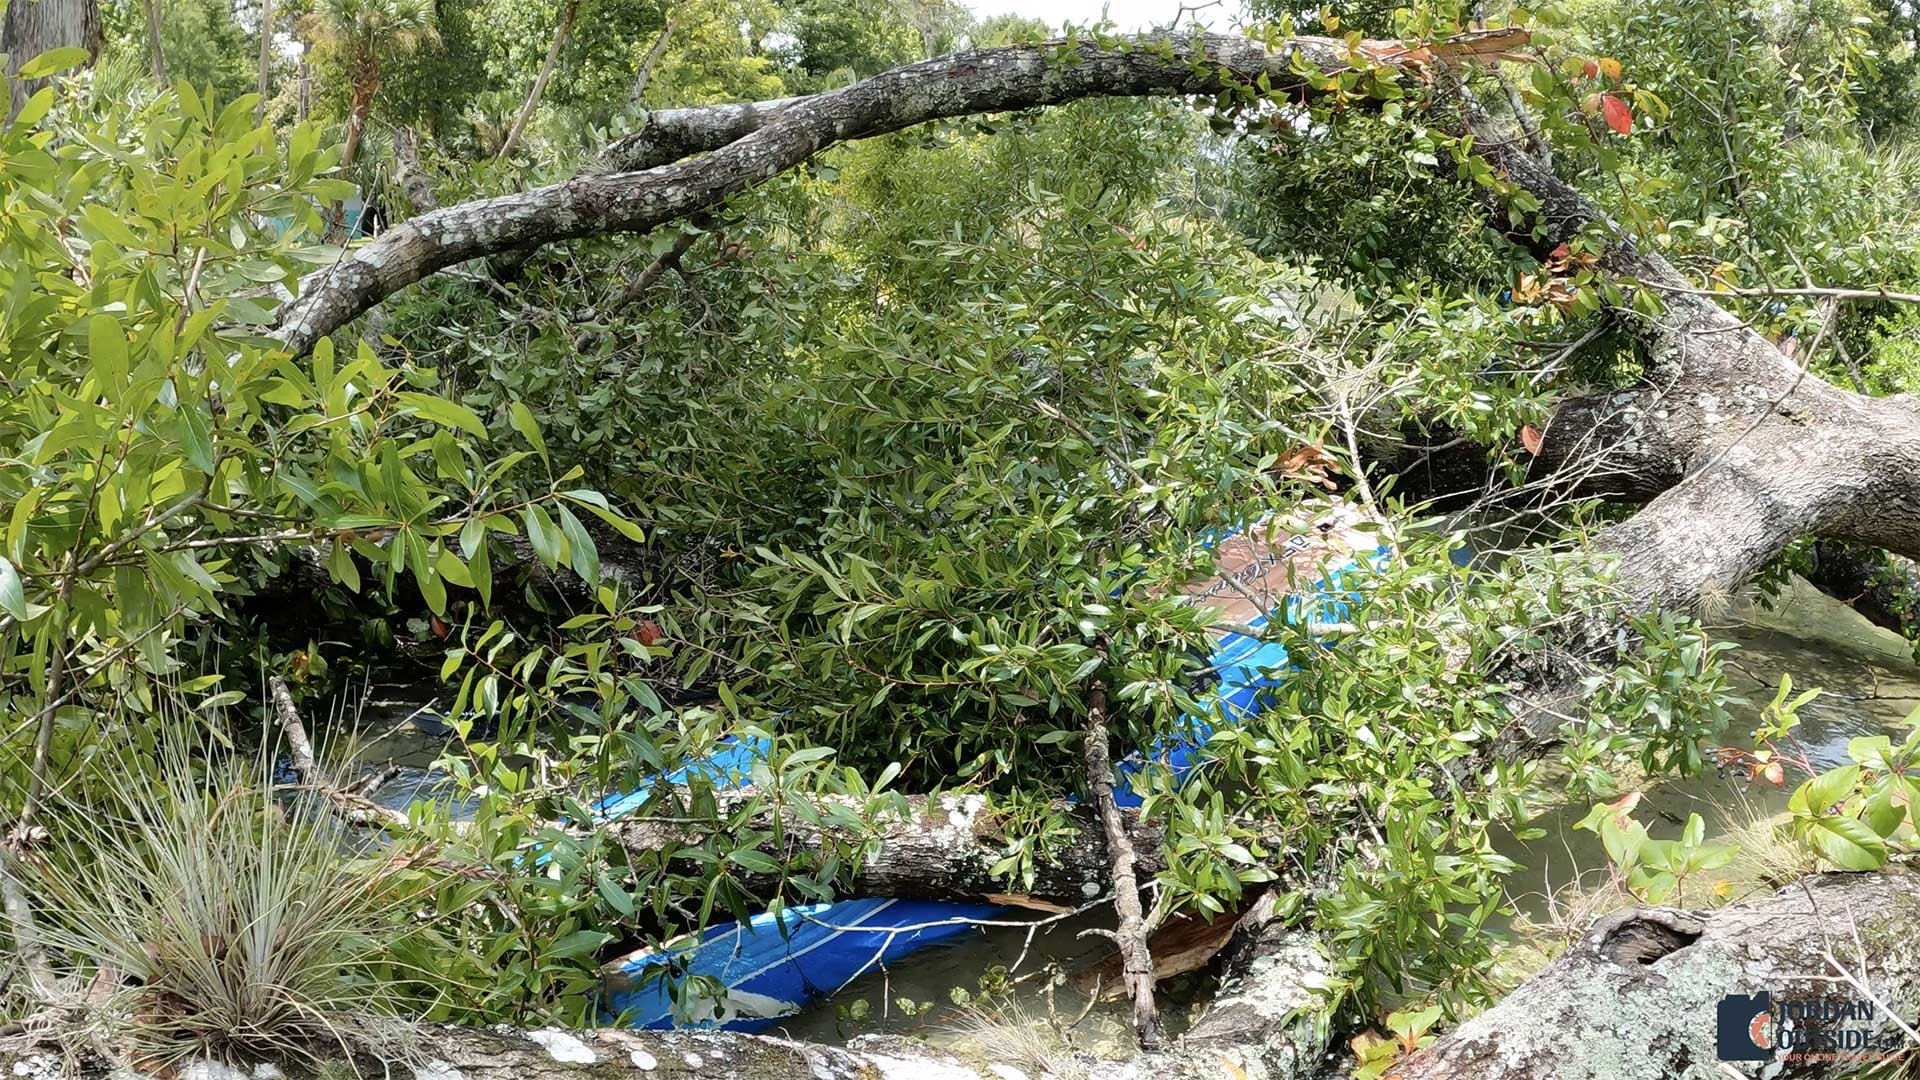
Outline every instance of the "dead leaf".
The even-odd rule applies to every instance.
[[[1619,135],[1626,136],[1631,134],[1633,126],[1633,117],[1630,107],[1621,99],[1611,94],[1603,94],[1601,98],[1602,113],[1607,126]]]
[[[1543,434],[1531,425],[1524,425],[1519,433],[1522,445],[1531,456],[1539,457],[1543,443]]]
[[[1329,491],[1336,490],[1338,486],[1328,475],[1340,471],[1340,462],[1327,454],[1320,444],[1297,447],[1283,455],[1276,463],[1274,467],[1282,476],[1315,484]]]

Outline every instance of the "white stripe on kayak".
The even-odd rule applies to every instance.
[[[753,979],[785,964],[795,962],[800,957],[835,940],[844,933],[855,932],[886,933],[888,928],[870,929],[865,926],[843,930],[837,930],[818,941],[796,952],[789,952],[781,959],[767,964],[728,984],[730,986],[744,986]],[[863,923],[897,902],[897,898],[889,898],[862,919]]]

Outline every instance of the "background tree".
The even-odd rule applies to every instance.
[[[354,166],[386,69],[397,55],[405,55],[436,36],[436,23],[431,0],[322,0],[316,12],[315,40],[324,47],[341,73],[348,97],[346,128],[340,168],[348,171]]]
[[[90,59],[97,58],[105,42],[104,30],[97,0],[39,0],[35,2],[9,3],[0,22],[0,50],[6,57],[4,72],[9,81],[9,119],[18,114],[30,96],[46,84],[44,79],[21,74],[24,67],[41,55],[63,47],[84,49]]]

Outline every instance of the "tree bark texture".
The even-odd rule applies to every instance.
[[[143,0],[146,27],[150,57],[151,72],[156,82],[164,87],[168,85],[165,65],[160,0]]]
[[[677,14],[669,12],[665,22],[638,69],[630,89],[629,105],[639,104],[665,52],[676,25]]]
[[[1729,1077],[1810,1077],[1855,1075],[1859,1061],[1792,1054],[1765,1061],[1720,1061],[1717,1052],[1717,1006],[1729,994],[1828,996],[1874,1004],[1857,1023],[1893,1037],[1895,1024],[1881,1006],[1910,1026],[1920,1005],[1920,971],[1911,946],[1920,935],[1920,874],[1898,868],[1876,873],[1819,875],[1757,900],[1704,913],[1640,908],[1603,917],[1561,956],[1491,1009],[1456,1028],[1388,1073],[1399,1080],[1723,1080]],[[355,1054],[361,1068],[416,1080],[641,1080],[677,1076],[740,1080],[1041,1080],[1019,1062],[961,1059],[897,1037],[859,1039],[843,1049],[766,1036],[711,1032],[513,1030],[430,1025],[381,1041],[380,1049]],[[1301,1026],[1300,1013],[1313,1011],[1312,985],[1326,970],[1310,938],[1255,915],[1236,939],[1221,992],[1193,1027],[1167,1050],[1126,1061],[1062,1060],[1058,1074],[1094,1080],[1300,1080],[1329,1074],[1323,1047]],[[62,1075],[60,1054],[25,1035],[0,1040],[0,1072],[24,1080],[51,1080]],[[207,1080],[246,1080],[247,1072],[214,1067],[189,1073]],[[108,1076],[109,1062],[83,1061],[85,1075]],[[1843,970],[1867,989],[1864,993],[1840,979]]]
[[[1116,921],[1115,939],[1120,955],[1122,977],[1132,1000],[1134,1029],[1140,1046],[1147,1050],[1157,1049],[1165,1038],[1156,1003],[1154,963],[1148,943],[1148,930],[1141,904],[1136,850],[1129,835],[1128,824],[1114,801],[1115,784],[1106,719],[1106,688],[1096,683],[1089,696],[1084,755],[1089,791],[1102,828],[1102,838],[1113,886]]]
[[[47,79],[24,80],[13,78],[23,64],[50,50],[66,47],[85,47],[95,59],[104,45],[104,33],[97,0],[16,0],[7,4],[4,17],[0,24],[0,51],[6,54],[5,74],[9,77],[10,94],[8,120],[18,113],[29,97],[47,84]]]
[[[432,1025],[384,1034],[390,1024],[355,1027],[355,1039],[378,1044],[331,1056],[344,1068],[351,1063],[359,1075],[434,1080],[653,1080],[660,1077],[700,1077],[709,1080],[1041,1080],[1043,1075],[1073,1075],[1085,1080],[1305,1080],[1304,1066],[1318,1060],[1320,1048],[1300,1026],[1298,1013],[1312,1008],[1312,996],[1304,986],[1325,973],[1318,953],[1298,934],[1267,923],[1248,925],[1246,958],[1229,974],[1220,994],[1191,1031],[1167,1050],[1126,1061],[1103,1061],[1085,1055],[1060,1064],[1059,1073],[1028,1072],[1032,1064],[998,1060],[964,1060],[914,1040],[884,1037],[858,1039],[842,1048],[770,1036],[715,1032],[513,1030]],[[28,1036],[0,1038],[0,1074],[19,1080],[66,1080],[61,1052]],[[170,1074],[200,1080],[248,1080],[253,1074],[213,1063],[190,1063]],[[95,1057],[78,1062],[83,1077],[146,1080],[139,1072]]]
[[[260,0],[259,44],[257,66],[257,83],[256,90],[258,98],[254,111],[254,122],[256,126],[264,123],[271,78],[274,35],[273,31],[275,12],[273,0]]]
[[[1642,342],[1645,376],[1639,385],[1612,393],[1576,397],[1559,406],[1546,428],[1535,468],[1579,477],[1579,492],[1640,505],[1637,513],[1597,534],[1595,548],[1617,558],[1625,612],[1717,606],[1795,540],[1809,535],[1879,548],[1909,558],[1920,557],[1920,411],[1912,397],[1873,398],[1836,387],[1781,353],[1777,346],[1698,289],[1659,254],[1643,250],[1585,199],[1512,141],[1481,129],[1475,146],[1503,176],[1541,200],[1548,248],[1597,223],[1613,237],[1598,265],[1624,287],[1652,290],[1663,303],[1659,314],[1616,313]],[[1586,660],[1612,655],[1623,636],[1615,615],[1576,629],[1567,642],[1569,663],[1545,662],[1524,673],[1516,711],[1526,738],[1548,738],[1561,722]]]
[[[1912,944],[1920,938],[1920,875],[1896,868],[1885,872],[1815,876],[1758,900],[1702,914],[1641,908],[1604,917],[1560,957],[1493,1008],[1458,1027],[1389,1075],[1405,1080],[1699,1080],[1744,1076],[1837,1076],[1857,1073],[1860,1064],[1791,1054],[1766,1061],[1722,1062],[1716,1048],[1719,1000],[1733,994],[1803,995],[1866,1002],[1867,998],[1837,978],[1836,962],[1862,981],[1903,1022],[1911,1026],[1920,1010],[1920,967]],[[1871,1020],[1848,1021],[1900,1039],[1894,1020],[1873,1008]]]

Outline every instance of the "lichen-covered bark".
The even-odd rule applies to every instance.
[[[1920,875],[1901,869],[1881,873],[1820,875],[1756,901],[1702,914],[1640,909],[1605,917],[1555,961],[1496,1005],[1421,1052],[1393,1074],[1403,1080],[1719,1080],[1732,1076],[1835,1076],[1856,1073],[1860,1063],[1793,1055],[1766,1062],[1722,1062],[1716,1050],[1718,1003],[1729,994],[1860,996],[1835,983],[1827,952],[1867,981],[1881,1001],[1912,1025],[1920,1008]],[[1873,1020],[1849,1022],[1887,1032],[1895,1025],[1878,1013]]]
[[[1565,953],[1501,1002],[1402,1063],[1389,1075],[1405,1080],[1719,1080],[1732,1076],[1799,1077],[1853,1075],[1859,1061],[1792,1055],[1765,1062],[1720,1062],[1717,1052],[1718,1003],[1729,994],[1861,996],[1837,983],[1831,956],[1870,987],[1874,998],[1911,1025],[1920,1005],[1920,874],[1896,868],[1880,873],[1817,876],[1754,901],[1706,913],[1639,908],[1605,917]],[[866,1039],[842,1048],[736,1033],[477,1029],[432,1024],[404,1035],[358,1036],[379,1046],[356,1054],[363,1073],[415,1080],[648,1080],[657,1076],[743,1080],[1041,1080],[1013,1062],[959,1059],[906,1039]],[[1194,1026],[1168,1050],[1123,1061],[1073,1060],[1069,1073],[1090,1080],[1300,1080],[1320,1074],[1325,1048],[1312,1037],[1316,986],[1327,972],[1312,937],[1267,919],[1270,909],[1256,907],[1237,936],[1221,992]],[[25,1080],[53,1080],[63,1069],[57,1052],[25,1036],[0,1040],[0,1074]],[[249,1080],[248,1073],[202,1062],[179,1074],[202,1080]],[[115,1071],[105,1060],[81,1060],[80,1072],[99,1078]],[[1893,1022],[1875,1011],[1853,1024],[1885,1030]]]
[[[1036,864],[1032,882],[993,876],[989,870],[1006,855],[1006,838],[984,797],[976,794],[907,797],[907,812],[862,822],[861,808],[850,800],[821,796],[806,817],[787,808],[778,821],[786,846],[770,853],[787,862],[852,850],[856,865],[842,884],[847,896],[999,901],[1014,896],[1068,906],[1083,904],[1107,892],[1110,880],[1102,826],[1089,807],[1065,807],[1065,830]],[[680,818],[664,821],[636,817],[618,820],[609,827],[620,845],[636,853],[652,853],[678,845],[688,838]],[[1148,877],[1164,868],[1162,826],[1142,820],[1136,811],[1122,809],[1121,816],[1138,853],[1138,870]],[[723,815],[731,803],[755,797],[751,791],[716,793]],[[749,886],[771,889],[773,881],[746,877]],[[757,830],[773,829],[771,814],[754,823]]]
[[[1056,41],[973,51],[897,68],[849,87],[795,101],[747,134],[700,157],[638,171],[589,174],[529,191],[469,202],[416,217],[303,280],[298,298],[284,309],[275,336],[296,355],[392,294],[433,272],[472,259],[590,235],[644,231],[714,205],[795,166],[834,143],[880,135],[941,118],[1039,107],[1092,97],[1210,94],[1222,89],[1223,79],[1249,82],[1264,77],[1276,91],[1308,93],[1314,89],[1304,71],[1334,72],[1362,65],[1417,70],[1450,57],[1492,54],[1526,43],[1525,31],[1503,30],[1468,34],[1429,49],[1410,51],[1396,43],[1366,42],[1357,51],[1339,38],[1296,37],[1270,46],[1244,37],[1198,34],[1123,39],[1116,42]],[[670,151],[653,150],[633,159],[651,161]]]

